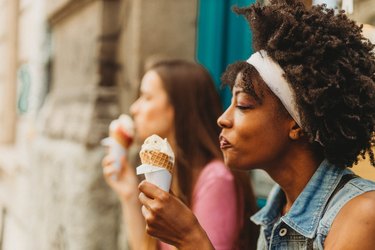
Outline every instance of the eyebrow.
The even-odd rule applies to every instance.
[[[255,99],[255,100],[258,104],[262,104],[262,97],[259,97],[255,91],[254,89],[250,92],[251,91],[247,91],[242,87],[240,87],[237,85],[232,88],[237,90],[234,90],[233,97],[237,97],[239,94],[243,94],[242,93]]]
[[[236,96],[242,93],[247,94],[249,93],[247,93],[241,88],[242,89],[235,90],[233,95]]]

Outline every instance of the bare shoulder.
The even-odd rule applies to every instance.
[[[375,237],[373,237],[375,230],[375,191],[370,191],[356,197],[347,203],[340,211],[334,221],[325,241],[325,249],[373,249],[375,245]]]

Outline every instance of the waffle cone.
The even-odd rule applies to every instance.
[[[164,168],[167,169],[172,175],[173,169],[173,164],[174,163],[170,162],[169,157],[168,155],[159,151],[141,151],[140,154],[140,156],[142,164],[147,164],[155,166]]]

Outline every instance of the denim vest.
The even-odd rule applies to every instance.
[[[324,160],[314,174],[302,192],[297,198],[288,212],[284,216],[280,217],[283,205],[285,204],[285,196],[279,185],[275,185],[268,198],[266,206],[251,217],[252,221],[261,227],[260,235],[258,239],[258,250],[270,249],[274,250],[293,249],[323,249],[325,239],[336,216],[342,207],[353,198],[366,192],[375,190],[375,182],[359,178],[354,178],[349,181],[340,189],[336,189],[344,175],[353,174],[350,170],[337,167]]]

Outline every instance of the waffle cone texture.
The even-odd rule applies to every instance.
[[[172,175],[173,169],[173,163],[169,160],[169,156],[166,154],[159,151],[141,151],[140,154],[140,156],[142,164],[146,164],[154,166],[161,167],[167,169]]]

